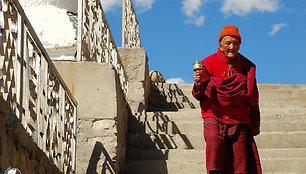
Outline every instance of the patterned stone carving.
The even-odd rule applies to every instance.
[[[71,173],[75,172],[75,167],[76,127],[76,102],[71,93],[66,86],[34,31],[22,8],[17,0],[0,0],[0,25],[1,29],[0,46],[0,97],[5,99],[20,120],[26,130],[37,144],[63,173]]]
[[[78,47],[78,53],[83,53],[78,55],[78,60],[80,61],[84,60],[89,61],[94,61],[99,63],[103,63],[112,64],[116,70],[119,77],[122,89],[125,95],[127,95],[128,83],[118,52],[115,42],[112,35],[103,10],[100,0],[79,0],[79,6],[83,6],[81,7],[78,13],[83,15],[79,15],[79,35],[79,44],[82,45]]]
[[[139,28],[139,24],[135,11],[133,7],[132,0],[123,0],[122,23],[122,47],[133,48],[141,48],[141,42]]]

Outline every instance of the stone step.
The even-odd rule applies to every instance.
[[[128,133],[127,138],[127,142],[128,148],[139,149],[205,149],[205,145],[204,136],[200,134],[202,133],[194,134],[187,134],[189,135],[183,134],[154,134],[132,133]]]
[[[255,137],[255,140],[257,144],[258,148],[306,148],[306,132],[304,131],[296,131],[292,132],[263,132],[259,135]]]
[[[260,100],[259,103],[260,108],[306,108],[306,97],[304,98],[293,98],[287,97],[289,98],[282,98],[268,99]]]
[[[270,99],[260,100],[259,103],[260,108],[269,108],[273,109],[273,108],[277,109],[282,108],[306,108],[306,97],[304,98],[288,98]],[[188,109],[199,109],[200,107],[199,101],[193,100],[189,100],[188,102],[178,101],[174,102],[170,102],[159,100],[155,102],[151,101],[151,103],[150,107],[158,108],[160,110],[169,110]],[[180,99],[175,99],[178,100]]]
[[[278,90],[294,90],[292,91],[301,90],[306,90],[306,85],[294,85],[276,84],[258,84],[257,86],[260,91],[273,90],[273,91]],[[179,89],[183,90],[187,89],[192,89],[193,85],[192,83],[186,84],[173,84],[163,83],[165,84],[159,83],[154,83],[156,84],[152,84],[157,88],[170,89]]]
[[[268,97],[267,98],[273,97],[280,98],[284,97],[285,98],[291,96],[296,96],[299,98],[305,97],[306,95],[306,85],[258,85],[259,92],[262,98]],[[193,89],[193,84],[179,84],[175,85],[169,84],[164,84],[166,85],[162,85],[152,86],[155,91],[155,92],[159,91],[163,94],[169,94],[184,95],[188,96],[191,95],[192,87]]]
[[[304,157],[302,158],[287,158],[269,159],[265,159],[261,160],[262,169],[264,174],[305,174],[306,169],[306,165],[305,164],[306,158]]]
[[[146,114],[142,116],[138,116],[137,119],[137,120],[142,121],[177,121],[184,120],[193,121],[197,121],[201,122],[202,121],[201,112],[199,109],[190,110],[186,109],[187,110],[180,110],[179,112],[175,111],[162,111],[150,112],[146,112]]]
[[[300,94],[302,93],[293,96],[291,95],[280,95],[283,93],[281,92],[277,93],[276,93],[274,97],[264,97],[265,94],[261,95],[260,94],[259,103],[261,107],[271,107],[269,108],[277,107],[275,108],[284,107],[302,107],[306,108],[306,91],[305,94]],[[169,95],[162,97],[164,98],[157,97],[159,102],[170,103],[191,103],[194,105],[199,105],[199,101],[197,100],[190,94],[191,95]]]
[[[295,85],[279,84],[258,84],[258,88],[264,90],[266,89],[271,90],[286,89],[293,90],[306,90],[306,85],[298,85],[300,84]],[[193,83],[178,84],[162,83],[155,83],[152,85],[158,86],[156,87],[169,88],[174,88],[172,89],[181,88],[192,88],[193,84]]]
[[[191,101],[185,102],[167,102],[166,99],[157,98],[153,99],[152,98],[149,100],[149,104],[147,110],[150,111],[177,111],[183,109],[199,109],[199,102],[189,102]]]
[[[155,149],[129,149],[127,152],[127,160],[168,160],[175,161],[192,159],[194,160],[201,161],[205,162],[205,158],[206,154],[204,149],[200,150],[194,149],[159,149],[161,150]],[[291,158],[296,158],[294,159],[302,158],[306,158],[306,148],[273,148],[271,149],[258,149],[260,158],[262,160],[282,159]]]
[[[202,121],[198,122],[190,121],[182,121],[178,122],[168,121],[142,121],[138,122],[136,119],[134,122],[129,122],[129,132],[132,133],[144,133],[149,134],[153,133],[172,134],[187,133],[185,132],[192,133],[196,133],[203,132],[203,125]]]
[[[136,160],[135,161],[129,160],[126,163],[126,169],[127,173],[140,174],[146,173],[147,174],[175,174],[179,173],[184,174],[182,173],[195,174],[206,174],[205,160],[185,160],[181,161],[163,160],[144,160],[140,161]],[[306,158],[294,158],[289,158],[264,159],[261,160],[261,164],[263,173],[268,174],[272,173],[283,174],[304,174],[306,170],[305,162]]]
[[[186,160],[191,159],[204,162],[205,158],[205,151],[204,149],[200,150],[194,149],[159,149],[161,150],[155,149],[129,149],[127,152],[127,160],[173,160],[171,161]]]
[[[283,95],[283,91],[281,91],[282,92],[268,94],[268,95],[264,94],[260,94],[259,102],[260,108],[306,108],[306,92],[301,93],[294,95]],[[199,108],[199,101],[194,98],[191,94],[187,95],[167,95],[162,97],[158,96],[151,96],[150,99],[150,106],[152,106],[161,110],[180,109],[190,109]],[[273,94],[274,96],[271,95]]]
[[[280,109],[281,108],[285,109],[286,108],[290,109],[291,108],[297,108],[305,109],[306,107],[306,98],[304,99],[305,98],[301,99],[294,99],[290,100],[286,99],[282,100],[283,99],[275,99],[260,101],[259,104],[260,108]],[[158,111],[156,110],[163,111],[177,111],[183,109],[199,109],[200,107],[199,102],[167,102],[159,101],[154,104],[153,105],[151,100],[151,104],[149,107],[148,111]],[[277,102],[274,101],[277,100]]]
[[[274,90],[267,89],[263,90],[259,90],[259,98],[263,100],[268,99],[279,99],[294,98],[305,98],[306,96],[306,90],[304,89],[296,90],[284,89]],[[184,89],[173,90],[171,89],[164,89],[158,88],[153,91],[152,94],[156,95],[160,95],[166,98],[167,96],[169,100],[170,99],[173,99],[181,97],[187,97],[187,99],[192,100],[193,100],[194,97],[192,95],[192,88]]]
[[[146,112],[145,115],[135,117],[139,121],[163,121],[161,122],[173,121],[177,122],[178,121],[189,121],[202,122],[201,112],[200,109],[193,109],[191,110],[185,109],[178,111],[162,111],[150,112]],[[295,108],[288,108],[284,109],[261,109],[261,120],[264,121],[276,121],[293,122],[299,120],[304,120],[306,117],[306,108],[301,109]]]
[[[192,89],[193,85],[194,84],[177,84],[161,83],[156,83],[151,85],[154,87],[152,88],[165,89],[180,90]]]
[[[144,161],[127,161],[126,164],[126,173],[133,174],[179,174],[177,173],[182,174],[186,173],[191,174],[198,174],[202,173],[202,174],[206,173],[206,171],[205,162],[192,160],[193,161],[177,161],[157,160],[146,160]]]
[[[135,120],[129,122],[129,132],[132,133],[144,133],[148,134],[157,133],[168,134],[191,133],[202,133],[203,131],[203,122],[201,121],[175,121],[177,122],[171,121],[139,121]],[[261,123],[261,132],[287,132],[302,131],[306,131],[306,121],[294,121],[290,122],[284,121],[267,121],[263,120]]]
[[[259,95],[260,99],[264,99],[262,100],[269,99],[276,99],[281,98],[279,99],[292,98],[305,98],[306,96],[306,90],[294,90],[296,91],[290,90],[259,90]]]
[[[271,148],[267,149],[258,149],[261,161],[262,160],[277,159],[294,158],[306,158],[306,148],[276,148],[272,149]]]
[[[260,129],[262,133],[267,132],[289,132],[302,131],[306,131],[306,121],[294,121],[290,122],[282,121],[267,121],[263,120],[261,123],[261,125]]]
[[[293,90],[306,90],[306,85],[292,85],[276,84],[258,84],[259,91],[260,90],[278,90],[282,89]]]
[[[132,133],[128,133],[127,138],[127,143],[129,148],[140,149],[205,149],[205,144],[204,137],[202,132],[191,134],[154,134]],[[255,137],[258,148],[306,148],[306,131],[295,131],[293,132],[263,132],[259,135]]]
[[[261,112],[261,122],[267,121],[284,122],[294,122],[300,120],[304,120],[306,115],[305,109],[301,109],[301,110],[296,112],[288,113],[285,111],[278,114],[274,113],[269,114],[269,112]]]
[[[143,116],[130,117],[129,124],[129,132],[127,138],[127,173],[140,174],[146,173],[159,174],[185,173],[192,174],[206,173],[205,162],[205,150],[206,145],[203,134],[203,121],[201,117],[201,112],[199,108],[199,102],[193,97],[191,92],[193,84],[165,84],[152,84],[149,109],[156,112],[146,112]],[[306,117],[306,85],[258,85],[260,94],[261,122],[261,134],[255,137],[262,163],[263,173],[267,174],[272,173],[305,173],[306,169],[305,161],[306,157]]]
[[[194,104],[198,104],[200,102],[197,100],[192,96],[166,96],[165,99],[165,101],[169,103],[174,102],[174,103],[177,102],[183,103],[185,102],[190,103],[190,102]]]
[[[272,88],[260,88],[260,106],[270,108],[284,108],[282,107],[288,108],[297,107],[306,108],[306,85],[296,86],[286,85],[282,87],[275,87],[274,88],[272,84]],[[181,86],[181,84],[177,85],[167,85],[163,85],[163,89],[160,85],[151,94],[155,97],[150,97],[154,100],[154,98],[159,102],[163,101],[164,102],[171,106],[172,104],[178,105],[185,102],[189,103],[189,105],[194,105],[197,109],[199,105],[198,100],[195,100],[191,93],[192,85],[191,83],[190,85],[186,84]],[[188,106],[182,107],[176,107],[179,109],[188,108]],[[168,108],[165,106],[159,108],[161,109]]]

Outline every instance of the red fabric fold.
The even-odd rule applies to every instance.
[[[205,93],[205,94],[210,101],[220,104],[222,106],[236,106],[240,104],[246,100],[247,89],[246,86],[247,86],[246,77],[240,74],[237,74],[224,79],[222,78],[212,77],[206,88]]]

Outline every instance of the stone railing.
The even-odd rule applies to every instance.
[[[125,72],[120,59],[117,48],[108,24],[100,0],[79,0],[78,6],[84,8],[79,8],[78,14],[83,14],[79,15],[78,32],[78,61],[86,60],[87,61],[94,61],[99,63],[103,63],[112,64],[116,70],[119,77],[122,89],[125,95],[127,95],[128,87],[128,82],[126,77]]]
[[[18,0],[0,0],[0,24],[1,28],[0,55],[0,97],[4,99],[19,119],[21,123],[37,145],[63,173],[71,173],[75,172],[76,158],[76,121],[77,105],[76,101],[62,79],[37,36],[23,10]]]
[[[135,11],[133,7],[132,0],[122,0],[122,47],[133,48],[141,48],[141,42],[139,28],[139,24]]]

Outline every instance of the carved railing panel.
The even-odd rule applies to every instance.
[[[79,7],[84,7],[79,9],[78,13],[83,15],[79,15],[78,38],[78,61],[84,60],[89,61],[94,61],[99,63],[103,63],[112,64],[116,70],[119,77],[122,89],[125,95],[127,95],[128,84],[124,69],[120,60],[120,57],[114,40],[105,16],[100,0],[79,0]]]
[[[38,38],[18,1],[19,0],[0,0],[0,25],[1,29],[0,54],[0,96],[6,100],[26,130],[37,144],[63,173],[70,173],[75,172],[75,167],[76,127],[76,113],[77,105],[76,101],[62,79],[48,55]]]
[[[122,0],[123,4],[122,2],[122,47],[133,48],[141,48],[141,42],[139,28],[139,24],[133,5],[132,0]]]

